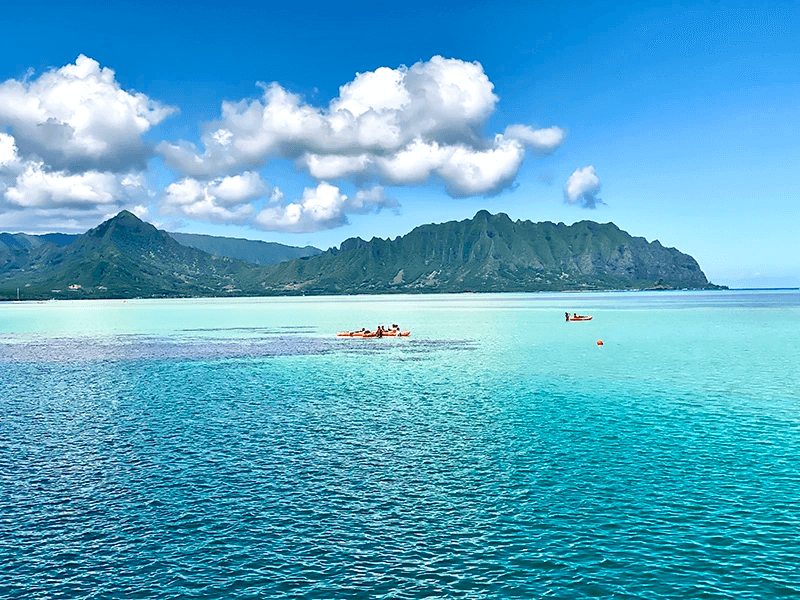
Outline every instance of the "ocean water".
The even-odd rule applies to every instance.
[[[707,598],[787,598],[800,596],[800,297],[797,291],[534,294],[58,302],[0,304],[0,598]],[[394,323],[412,331],[410,338],[336,339],[335,331]],[[563,311],[593,314],[591,322],[565,323]]]

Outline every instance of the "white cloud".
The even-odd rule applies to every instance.
[[[531,147],[541,154],[550,154],[559,148],[563,143],[566,138],[566,132],[562,129],[555,126],[543,129],[534,129],[528,126],[516,124],[508,126],[504,133],[504,137],[511,139],[516,139],[527,146]]]
[[[545,155],[561,146],[567,133],[558,127],[535,129],[525,125],[509,125],[503,134],[488,135],[484,130],[499,101],[491,81],[479,63],[436,57],[415,64],[360,73],[339,88],[339,95],[324,106],[316,107],[277,84],[259,84],[264,92],[259,99],[223,103],[219,119],[205,125],[199,145],[184,141],[158,144],[158,151],[179,177],[163,190],[160,209],[163,216],[245,224],[286,231],[314,231],[346,224],[347,215],[399,207],[397,201],[386,197],[383,185],[441,184],[453,198],[497,193],[513,182],[529,150]],[[112,70],[81,54],[74,63],[33,76],[0,82],[0,217],[14,214],[18,222],[64,217],[65,222],[97,224],[89,220],[127,207],[146,215],[153,197],[143,173],[152,151],[144,136],[177,109],[157,103],[144,94],[123,89]],[[273,159],[288,159],[317,181],[298,199],[287,203],[281,191],[262,180],[257,170]],[[361,189],[348,196],[337,187],[345,178]],[[31,218],[18,216],[28,210]]]
[[[97,62],[81,54],[73,64],[49,70],[38,77],[27,76],[21,80],[11,79],[0,83],[0,215],[4,227],[15,227],[28,231],[41,231],[49,226],[63,230],[85,229],[125,208],[137,208],[143,215],[152,194],[142,172],[152,151],[142,137],[176,109],[158,104],[144,94],[123,90],[111,69],[101,67]]]
[[[262,196],[267,192],[268,187],[257,172],[245,172],[240,175],[225,177],[211,183],[208,187],[209,193],[216,199],[222,203],[228,205],[234,205],[241,204]]]
[[[520,168],[524,158],[524,147],[516,140],[506,139],[501,135],[497,135],[492,147],[485,149],[475,149],[464,144],[450,145],[442,145],[416,140],[406,148],[389,157],[376,160],[383,179],[397,185],[409,185],[422,183],[432,176],[437,175],[445,182],[448,193],[452,196],[457,197],[496,193],[511,182]]]
[[[205,188],[201,182],[195,179],[189,178],[184,178],[183,180],[171,183],[165,189],[165,204],[167,207],[188,205],[198,201],[205,197]]]
[[[146,193],[148,195],[154,195],[149,190],[147,182],[143,174],[135,172],[133,173],[129,173],[121,176],[120,184],[126,189],[132,192],[135,190]]]
[[[412,141],[408,146],[389,156],[377,159],[378,166],[384,179],[395,185],[407,185],[423,183],[439,168],[444,164],[450,154],[451,148],[442,146],[436,142],[426,142],[419,138]]]
[[[451,196],[461,197],[498,192],[512,182],[522,164],[524,157],[524,148],[514,140],[507,140],[498,134],[494,147],[486,150],[477,151],[461,146],[457,147],[446,163],[438,170],[447,185],[447,189]]]
[[[569,177],[564,186],[564,194],[565,202],[573,205],[580,204],[584,208],[594,209],[598,203],[604,203],[597,196],[601,188],[601,183],[595,172],[594,167],[590,165],[585,167],[576,169]]]
[[[378,112],[395,111],[400,110],[411,102],[411,96],[404,84],[406,69],[402,67],[398,69],[382,67],[372,72],[358,73],[353,81],[340,87],[339,97],[331,103],[331,112],[345,110],[358,117],[370,111]]]
[[[220,129],[215,132],[211,134],[212,139],[218,144],[223,147],[228,146],[233,136],[232,132],[228,130],[224,129]]]
[[[364,214],[380,212],[384,208],[393,210],[395,213],[399,213],[400,203],[395,199],[387,196],[383,186],[376,185],[371,188],[358,190],[353,196],[349,198],[347,205],[347,211],[354,214]]]
[[[295,164],[320,182],[348,177],[360,183],[370,180],[403,185],[425,183],[433,176],[443,180],[450,195],[461,196],[495,193],[512,182],[524,159],[526,146],[540,153],[551,153],[563,143],[566,133],[558,127],[537,130],[523,125],[508,126],[506,133],[487,140],[481,132],[499,100],[491,82],[480,64],[435,56],[428,61],[393,69],[384,67],[358,75],[340,88],[339,95],[324,108],[311,106],[276,83],[262,85],[264,92],[259,100],[223,103],[220,120],[209,124],[202,138],[202,151],[189,142],[161,143],[159,149],[169,167],[189,177],[211,177],[240,170],[258,168],[274,158],[297,159]]]
[[[302,199],[281,207],[269,207],[260,212],[255,219],[255,223],[263,229],[277,231],[308,232],[338,227],[346,223],[345,206],[348,199],[346,195],[342,194],[338,187],[322,182],[315,188],[305,188]]]
[[[140,219],[145,221],[150,218],[150,214],[149,207],[145,205],[136,205],[129,209],[132,213]]]
[[[326,180],[339,178],[367,172],[373,163],[373,159],[369,155],[363,154],[354,156],[342,155],[325,155],[306,153],[297,162],[298,166],[308,171],[311,176],[318,180]]]
[[[41,161],[27,160],[15,162],[14,169],[0,176],[0,218],[4,231],[13,228],[30,232],[60,230],[86,230],[123,209],[146,206],[151,194],[144,177],[139,174],[123,174],[95,171],[76,173],[48,170]]]
[[[8,170],[14,165],[20,163],[14,138],[8,134],[0,133],[0,171]]]
[[[189,204],[182,205],[181,210],[182,214],[190,218],[203,221],[208,221],[224,223],[243,223],[253,216],[254,212],[254,208],[249,204],[241,205],[231,208],[226,207],[221,205],[208,195]]]
[[[284,193],[276,186],[272,191],[269,197],[268,204],[280,204],[284,197]]]
[[[371,212],[378,212],[384,208],[397,208],[399,205],[396,200],[387,197],[383,188],[379,186],[366,190],[361,190],[351,197],[341,193],[339,188],[322,181],[316,188],[305,188],[302,198],[283,206],[268,206],[255,216],[254,225],[267,231],[311,232],[335,228],[349,223],[346,215],[356,213],[364,214]]]
[[[123,90],[116,80],[114,71],[81,54],[74,64],[51,70],[32,80],[10,79],[0,84],[0,124],[9,128],[16,141],[19,154],[24,158],[37,158],[54,170],[91,171],[122,171],[134,166],[143,168],[150,151],[141,137],[152,127],[174,112],[175,108],[161,105],[143,94]]]
[[[249,220],[256,213],[251,201],[263,196],[271,190],[257,172],[245,172],[239,175],[219,178],[206,183],[189,177],[166,186],[161,211],[169,215],[182,215],[190,218],[209,221],[243,223]]]
[[[5,200],[11,205],[22,208],[66,206],[74,208],[85,206],[95,208],[101,205],[111,207],[118,204],[117,197],[122,192],[120,178],[112,173],[92,171],[76,174],[61,171],[51,172],[44,170],[42,163],[29,161],[22,172],[15,178],[14,183],[7,188],[4,194]]]

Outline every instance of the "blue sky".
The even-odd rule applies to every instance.
[[[608,3],[454,2],[276,4],[239,1],[179,3],[167,1],[5,3],[2,11],[6,34],[0,41],[0,231],[83,231],[124,207],[165,228],[328,248],[348,237],[398,236],[423,223],[469,218],[481,208],[535,221],[611,221],[631,233],[693,254],[711,281],[732,286],[800,286],[800,245],[797,176],[800,159],[800,8],[794,3],[636,3],[613,9]]]

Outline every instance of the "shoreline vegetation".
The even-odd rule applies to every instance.
[[[15,297],[0,296],[0,303],[35,303],[43,304],[47,302],[85,300],[163,300],[167,299],[186,300],[196,300],[207,299],[211,300],[226,299],[269,298],[307,298],[370,296],[412,296],[500,294],[580,294],[605,293],[634,294],[652,292],[666,292],[741,291],[800,291],[798,287],[780,288],[730,288],[723,286],[705,288],[639,289],[601,289],[567,290],[505,291],[428,292],[424,291],[414,292],[352,293],[329,294],[323,293],[279,293],[252,295],[239,294],[209,295],[173,295],[131,296],[91,295],[49,297],[45,298],[35,297],[25,297],[21,290],[19,300]],[[4,294],[4,289],[0,294]]]
[[[21,294],[20,299],[4,297],[0,297],[0,303],[35,303],[43,304],[47,302],[83,300],[158,300],[171,299],[182,300],[219,299],[274,298],[300,298],[343,297],[379,295],[389,296],[412,295],[426,296],[437,295],[517,294],[589,294],[593,293],[628,294],[634,294],[652,292],[690,292],[717,291],[740,292],[769,292],[800,291],[800,287],[732,288],[725,286],[716,286],[707,288],[645,289],[615,289],[593,290],[544,290],[525,292],[473,292],[469,291],[461,292],[399,292],[380,294],[306,294],[293,293],[261,295],[175,296],[133,296],[129,297],[113,296],[92,296],[53,298],[26,298]]]
[[[125,211],[82,235],[48,234],[41,236],[0,233],[0,300],[22,300],[172,298],[470,293],[567,292],[699,290],[728,289],[708,282],[694,257],[622,231],[612,223],[581,222],[571,225],[512,220],[506,215],[479,211],[473,219],[421,226],[393,240],[351,238],[324,252],[309,247],[302,249],[280,248],[284,256],[292,252],[306,255],[272,264],[258,264],[180,244],[173,234],[159,230]],[[228,254],[235,255],[232,238],[218,238]]]

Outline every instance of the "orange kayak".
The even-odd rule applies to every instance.
[[[593,316],[580,316],[576,317],[569,317],[569,321],[589,321],[593,319]]]
[[[337,337],[349,337],[368,338],[379,337],[373,332],[362,332],[357,331],[353,332],[337,332]],[[398,331],[391,331],[389,332],[383,332],[382,337],[406,337],[410,335],[410,331],[406,331],[402,332]]]

